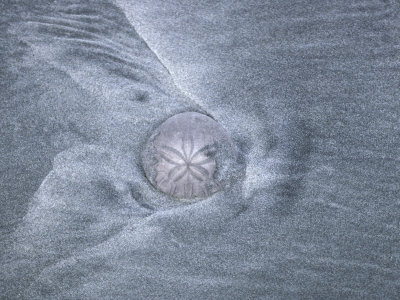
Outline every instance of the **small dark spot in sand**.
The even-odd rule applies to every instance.
[[[133,95],[128,99],[133,102],[138,102],[145,103],[149,102],[150,98],[150,96],[149,92],[145,91],[142,91],[141,90],[133,92]]]
[[[131,195],[134,200],[142,207],[149,210],[154,210],[154,207],[153,207],[145,202],[143,195],[134,187],[133,186],[130,190]]]
[[[149,98],[149,93],[144,91],[140,91],[142,92],[139,92],[137,97],[137,101],[142,102],[148,102],[150,97]]]

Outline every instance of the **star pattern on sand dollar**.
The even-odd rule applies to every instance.
[[[181,145],[177,148],[163,144],[159,150],[160,157],[166,162],[172,166],[164,179],[175,183],[185,179],[189,180],[193,179],[200,182],[204,182],[210,178],[210,169],[206,166],[216,161],[208,156],[212,147],[211,145],[207,145],[195,151],[194,148],[194,142],[193,137],[185,137],[181,139]]]
[[[236,153],[231,140],[224,129],[213,119],[205,115],[195,112],[184,112],[171,117],[160,125],[149,139],[143,153],[143,169],[150,182],[157,190],[177,199],[191,199],[208,197],[224,188],[228,182],[225,177],[230,176],[228,168],[230,163],[236,159]]]

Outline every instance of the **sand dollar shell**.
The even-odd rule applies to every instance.
[[[184,112],[176,115],[168,119],[157,128],[146,144],[143,154],[143,166],[148,179],[157,189],[173,197],[189,199],[200,197],[206,197],[224,188],[231,165],[235,163],[237,153],[226,131],[213,119],[205,115],[195,112]]]

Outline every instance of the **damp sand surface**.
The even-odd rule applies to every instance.
[[[400,287],[399,180],[399,50],[398,3],[389,1],[320,1],[312,2],[240,1],[201,2],[185,1],[82,1],[20,1],[1,4],[0,56],[1,138],[0,148],[1,242],[0,294],[10,299],[296,299],[301,298],[396,299]],[[156,190],[146,178],[140,156],[149,137],[169,117],[185,111],[195,111],[211,116],[227,131],[238,151],[238,159],[243,169],[238,173],[236,184],[199,201],[178,201]]]

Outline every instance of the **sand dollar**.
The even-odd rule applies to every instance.
[[[173,197],[189,199],[208,196],[224,188],[229,180],[231,167],[236,163],[237,153],[230,138],[225,130],[214,120],[206,115],[195,112],[186,112],[175,115],[168,119],[158,127],[149,139],[143,152],[143,168],[148,179],[157,189]]]

